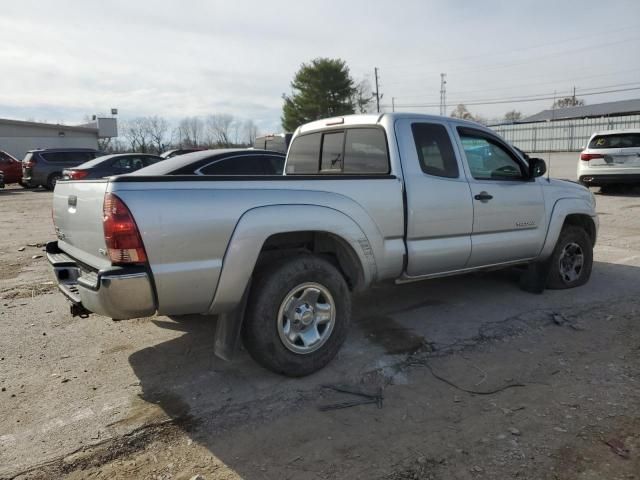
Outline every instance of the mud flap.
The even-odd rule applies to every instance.
[[[218,316],[215,335],[214,350],[214,354],[220,358],[227,361],[231,361],[238,346],[247,303],[250,286],[251,282],[249,282],[246,288],[239,304],[233,311],[221,314]]]
[[[551,265],[552,256],[549,259],[542,261],[529,264],[526,270],[520,278],[520,288],[527,292],[539,294],[543,293],[546,287]]]

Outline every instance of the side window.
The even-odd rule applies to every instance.
[[[200,169],[200,174],[205,175],[263,175],[274,174],[269,159],[263,156],[255,155],[246,155],[248,156],[233,157],[217,161]]]
[[[317,174],[319,170],[320,147],[321,133],[315,133],[306,135],[298,136],[292,144],[289,151],[286,169],[286,174]]]
[[[344,173],[353,174],[385,174],[389,173],[389,164],[386,140],[384,130],[377,128],[356,128],[347,130],[346,137],[344,159]]]
[[[344,132],[336,132],[334,133],[325,133],[323,136],[321,162],[321,173],[341,173],[343,166],[343,154]]]
[[[484,180],[519,180],[525,178],[521,164],[503,146],[489,138],[480,135],[476,136],[465,129],[459,129],[460,138],[471,173],[475,179]]]
[[[111,165],[112,167],[123,170],[127,169],[131,169],[132,161],[131,157],[122,157],[113,161]]]
[[[133,157],[131,160],[131,171],[139,170],[145,166],[144,159],[144,157]]]
[[[141,160],[143,164],[143,167],[139,167],[141,168],[154,164],[161,160],[161,159],[153,157],[141,157],[140,161]]]
[[[458,166],[452,144],[448,133],[444,125],[423,123],[416,123],[412,125],[412,130],[419,160],[422,171],[427,174],[435,176],[450,178],[458,178],[459,174]]]

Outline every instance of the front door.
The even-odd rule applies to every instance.
[[[398,119],[396,127],[406,191],[406,239],[408,256],[407,271],[408,276],[419,276],[454,271],[465,268],[471,252],[471,236],[473,221],[473,208],[470,189],[461,164],[455,153],[448,125],[443,122],[406,119]]]
[[[457,130],[461,149],[466,161],[466,170],[473,200],[473,211],[472,252],[468,263],[469,267],[484,266],[533,258],[537,256],[541,249],[545,238],[546,228],[546,215],[542,187],[538,182],[529,178],[527,166],[522,159],[500,139],[482,130],[459,126]]]

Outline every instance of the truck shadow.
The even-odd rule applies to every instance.
[[[621,197],[640,197],[640,186],[628,185],[612,185],[608,186],[600,187],[599,191],[593,192],[604,196]]]
[[[379,382],[394,382],[392,364],[398,364],[406,355],[427,342],[433,345],[461,342],[474,338],[486,323],[499,323],[511,317],[534,311],[553,312],[587,308],[591,304],[613,302],[637,294],[640,280],[640,267],[595,262],[591,281],[585,286],[574,290],[548,291],[539,296],[520,291],[517,282],[517,272],[509,271],[486,273],[399,286],[384,285],[354,299],[354,321],[349,338],[337,358],[326,368],[309,377],[292,379],[273,374],[256,365],[243,349],[238,352],[233,362],[224,362],[213,355],[215,317],[189,316],[172,319],[162,317],[153,321],[157,326],[183,333],[171,340],[133,353],[128,359],[142,387],[141,399],[161,408],[166,416],[175,420],[192,440],[207,448],[211,454],[245,479],[258,478],[248,466],[247,457],[250,453],[226,441],[224,432],[255,420],[266,421],[280,417],[282,407],[322,402],[321,385],[329,383],[360,383],[373,377]],[[272,438],[257,439],[268,445]],[[291,431],[292,436],[300,435],[299,431]],[[300,452],[291,452],[292,458]]]

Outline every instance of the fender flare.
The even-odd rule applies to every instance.
[[[355,252],[361,264],[363,275],[363,285],[367,286],[375,280],[377,270],[372,248],[366,235],[357,223],[350,217],[335,209],[317,205],[270,205],[249,210],[241,216],[235,228],[224,256],[220,278],[208,313],[215,314],[230,312],[239,304],[248,285],[260,252],[266,240],[272,235],[300,231],[318,231],[335,235],[345,241]]]
[[[584,215],[588,217],[593,221],[597,232],[598,224],[597,217],[594,212],[593,206],[588,202],[581,198],[566,198],[557,200],[553,207],[550,217],[545,241],[539,255],[540,259],[548,258],[552,254],[559,237],[567,216],[576,214],[579,215]]]

